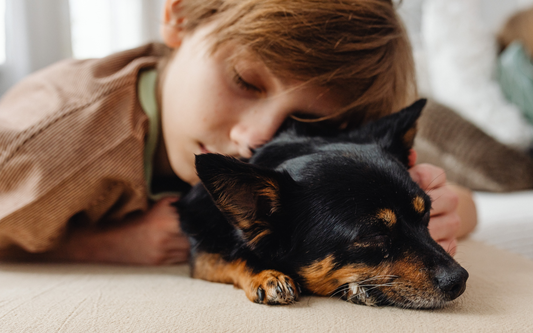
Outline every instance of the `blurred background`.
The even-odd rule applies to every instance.
[[[0,0],[0,96],[11,86],[25,76],[64,58],[83,58],[102,57],[117,51],[135,47],[149,41],[159,40],[159,23],[164,0]]]

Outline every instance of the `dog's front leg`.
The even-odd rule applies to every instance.
[[[298,299],[299,293],[295,282],[288,276],[276,270],[267,270],[257,271],[251,268],[249,264],[243,259],[239,259],[229,262],[225,260],[218,254],[198,253],[195,257],[192,272],[192,277],[213,282],[217,282],[231,284],[244,290],[248,299],[256,303],[274,305],[282,305],[294,303]]]

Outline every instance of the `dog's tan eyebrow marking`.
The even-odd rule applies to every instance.
[[[419,196],[418,196],[413,199],[413,204],[415,211],[421,214],[424,213],[425,209],[425,204],[423,198]]]
[[[396,214],[390,209],[382,209],[378,212],[377,216],[379,219],[384,221],[387,225],[387,226],[392,227],[395,223],[396,225],[397,219]]]

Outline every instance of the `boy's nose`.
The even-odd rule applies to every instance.
[[[239,156],[246,158],[250,158],[252,154],[251,149],[257,148],[271,140],[279,127],[283,122],[285,117],[278,113],[274,112],[264,112],[262,115],[261,112],[255,112],[240,119],[230,130],[230,138],[233,143],[237,145]]]

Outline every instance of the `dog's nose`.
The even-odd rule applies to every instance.
[[[464,268],[460,267],[454,267],[448,268],[444,267],[440,267],[436,270],[435,275],[435,282],[438,288],[445,294],[447,299],[451,301],[455,299],[461,295],[465,291],[466,287],[466,282],[469,276],[468,272]]]

